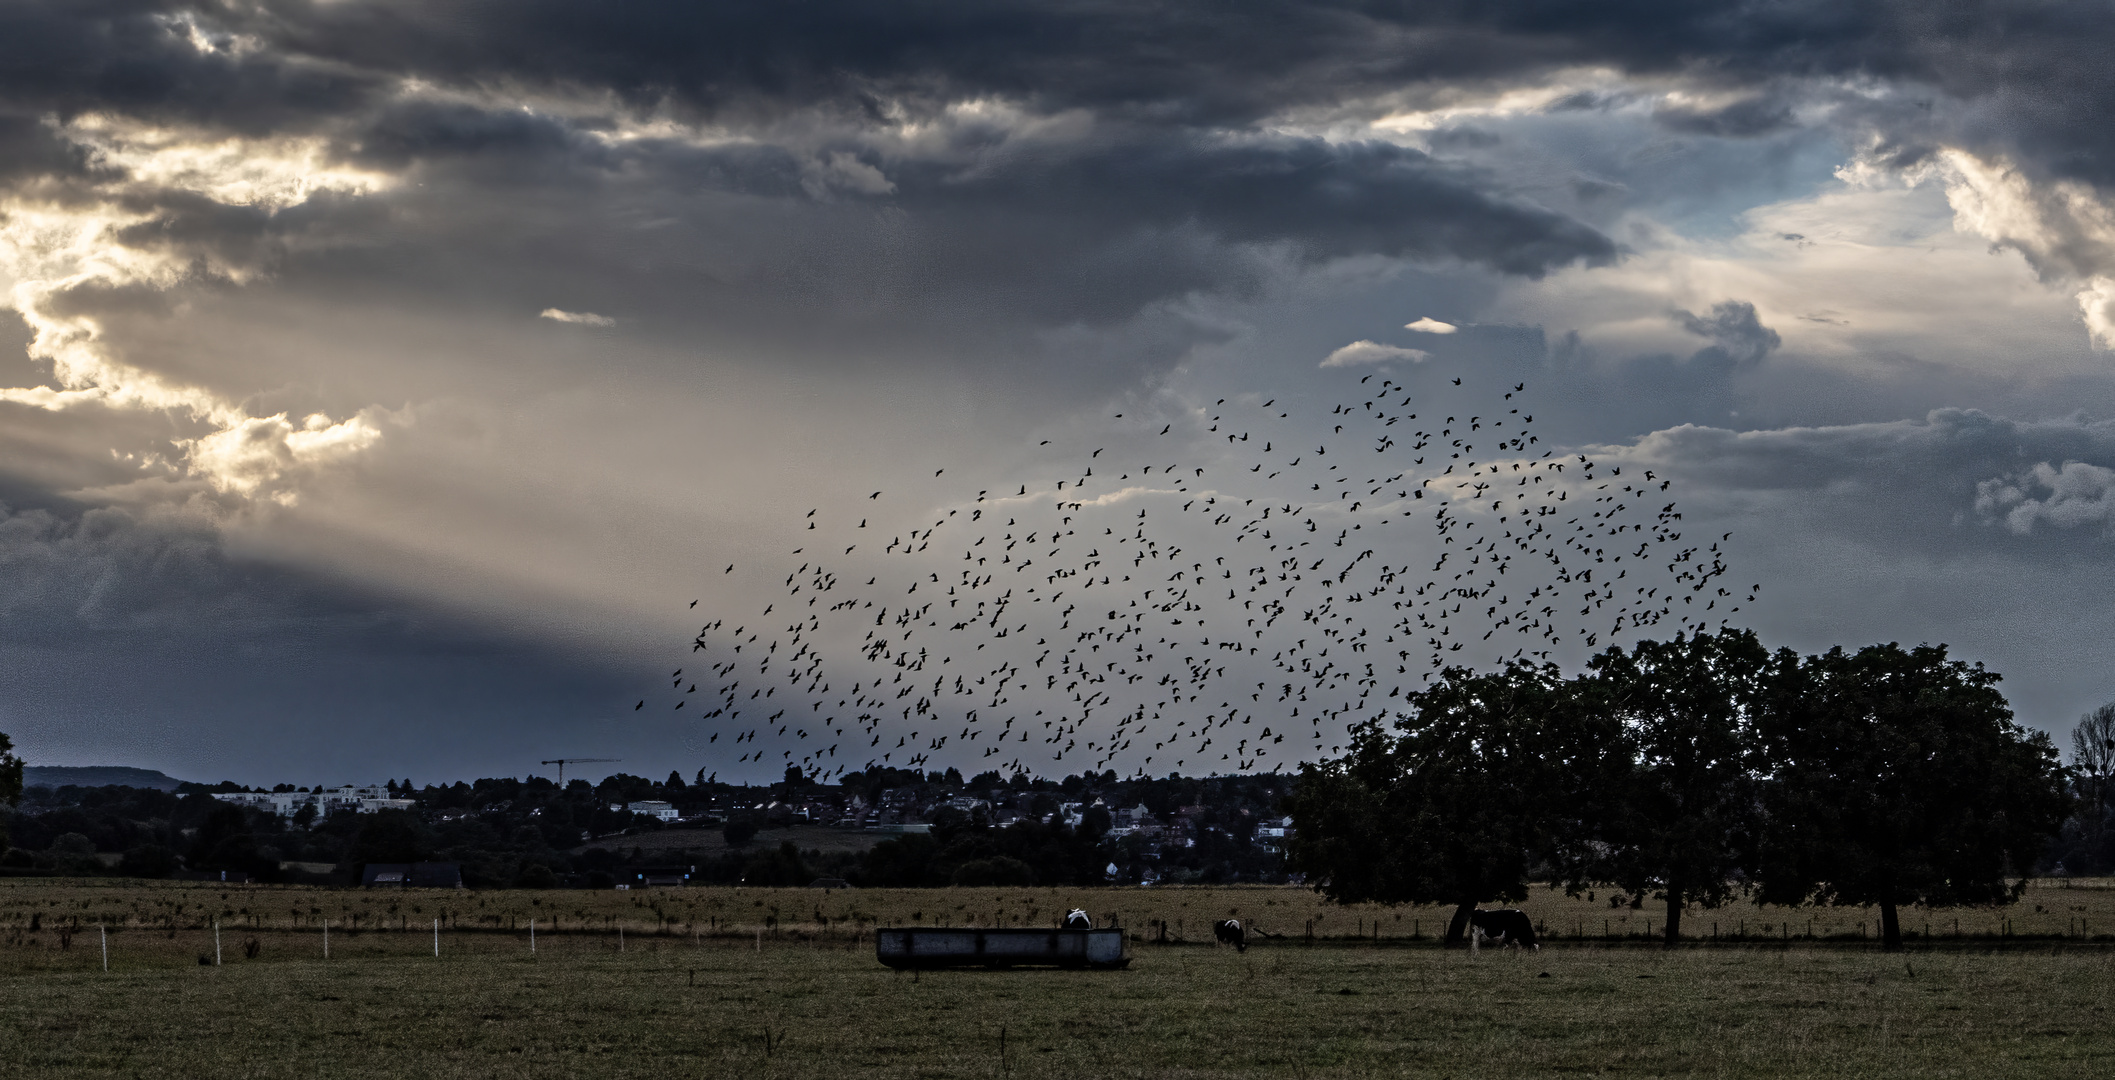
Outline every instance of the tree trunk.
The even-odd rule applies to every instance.
[[[1897,908],[1895,903],[1890,899],[1883,899],[1880,904],[1883,944],[1883,949],[1890,952],[1901,951],[1903,944]]]
[[[1475,910],[1476,901],[1462,901],[1457,907],[1450,921],[1445,941],[1449,947],[1461,944],[1466,938],[1465,932],[1469,925],[1471,913]]]
[[[1678,946],[1680,927],[1684,904],[1684,893],[1680,884],[1670,882],[1666,890],[1667,913],[1664,934],[1664,947],[1671,949]]]

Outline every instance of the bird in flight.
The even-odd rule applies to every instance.
[[[1528,391],[1520,382],[1463,422],[1416,411],[1415,386],[1366,374],[1312,417],[1216,395],[1194,442],[1159,443],[1151,461],[1124,449],[1151,427],[1115,416],[1110,439],[1085,457],[1027,458],[1040,498],[1022,480],[1013,498],[987,499],[991,484],[890,515],[810,515],[795,526],[848,540],[808,557],[802,544],[777,572],[733,581],[702,604],[709,619],[689,643],[712,673],[674,691],[715,748],[740,744],[741,764],[769,761],[823,779],[858,769],[946,764],[1005,773],[1060,767],[1166,769],[1199,757],[1241,771],[1278,771],[1340,750],[1355,724],[1385,718],[1449,667],[1547,662],[1628,635],[1706,632],[1755,596],[1714,585],[1728,570],[1720,545],[1684,543],[1681,511],[1660,483],[1625,482],[1621,464],[1548,446],[1511,399]],[[843,534],[873,526],[892,539],[856,544]],[[1274,447],[1321,436],[1296,456]],[[755,619],[734,617],[749,602],[765,605]]]

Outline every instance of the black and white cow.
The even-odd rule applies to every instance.
[[[1519,909],[1500,909],[1486,910],[1478,909],[1471,913],[1471,929],[1477,941],[1489,941],[1495,944],[1524,947],[1539,951],[1537,936],[1531,919]]]
[[[1217,942],[1232,945],[1240,952],[1245,952],[1246,944],[1246,934],[1242,925],[1238,920],[1229,919],[1213,922],[1213,931]]]
[[[1092,919],[1083,909],[1075,908],[1068,912],[1062,924],[1064,929],[1073,930],[1092,929]]]

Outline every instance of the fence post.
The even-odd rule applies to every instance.
[[[107,973],[109,969],[108,958],[107,933],[107,928],[99,923],[99,931],[101,938],[102,960],[103,970]]]
[[[438,925],[439,921],[436,917],[433,921],[433,953],[435,958],[439,958],[438,937]]]
[[[215,966],[221,966],[220,924],[218,918],[213,921],[215,952]]]
[[[536,954],[535,929],[535,920],[532,918],[529,922],[529,940],[532,956]]]

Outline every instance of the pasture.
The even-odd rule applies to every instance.
[[[1374,913],[1331,907],[1296,889],[835,891],[699,889],[643,893],[387,893],[193,884],[0,880],[0,1058],[24,1076],[485,1077],[1037,1077],[1713,1075],[1736,1076],[2104,1076],[2115,1059],[2115,947],[2066,934],[2058,915],[2115,918],[2111,890],[2041,887],[2014,911],[1986,913],[1992,935],[1939,939],[1892,956],[1859,942],[1842,919],[1834,935],[1661,950],[1630,939],[1559,941],[1538,954],[1439,950],[1429,940],[1437,912],[1406,916],[1426,940],[1394,933],[1396,912]],[[893,972],[873,960],[872,922],[1042,924],[1071,901],[1122,919],[1138,939],[1128,972]],[[1209,938],[1202,924],[1231,910],[1270,929],[1322,917],[1315,939],[1284,933],[1241,954],[1204,945],[1161,944],[1141,927],[1166,919],[1171,940]],[[110,972],[103,972],[95,915],[112,927]],[[200,966],[218,915],[222,964]],[[1749,908],[1776,927],[1808,916]],[[331,959],[321,958],[323,911],[332,912]],[[433,921],[446,914],[439,960],[432,955]],[[532,956],[525,924],[532,911],[540,929]]]

